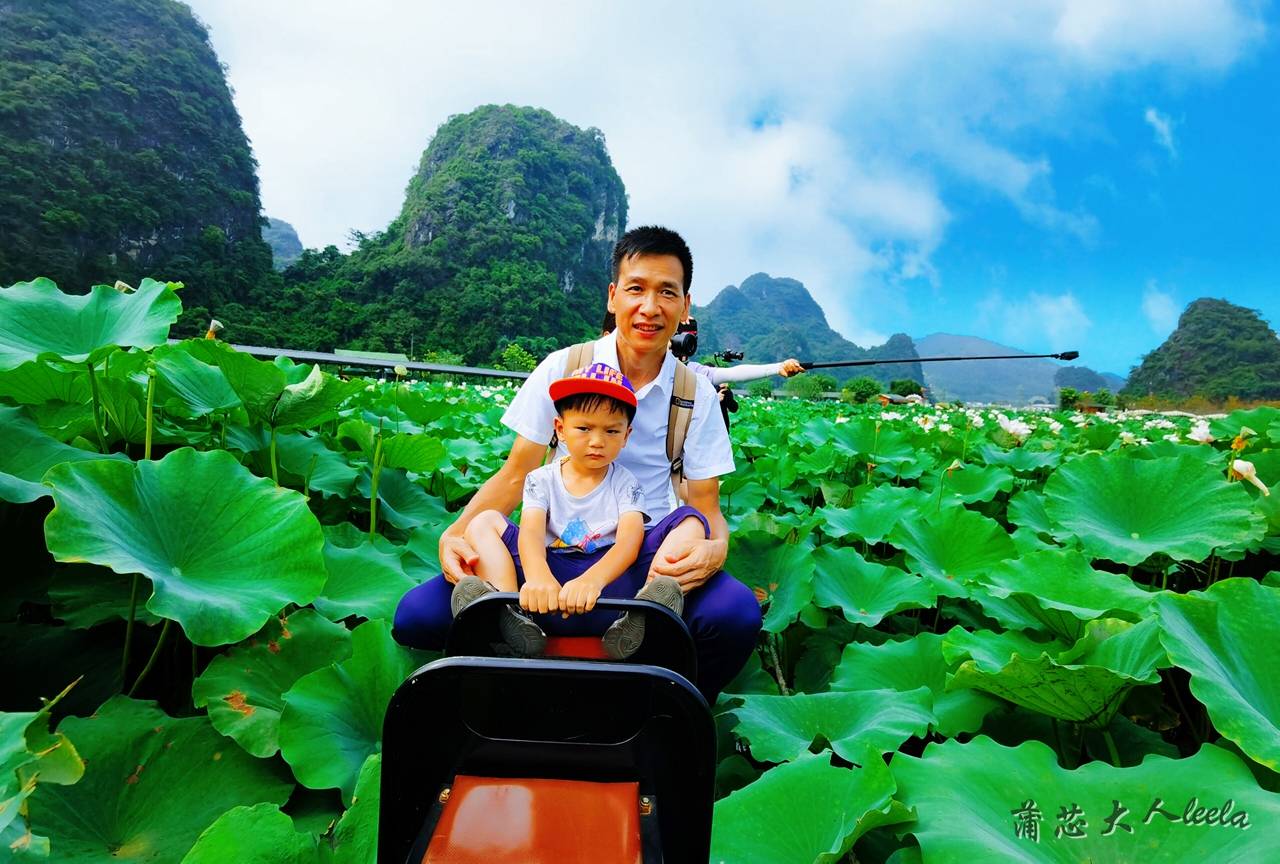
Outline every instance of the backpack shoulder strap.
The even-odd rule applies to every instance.
[[[585,342],[573,345],[569,348],[562,377],[568,377],[578,370],[590,365],[593,361],[594,353],[594,342]],[[553,432],[548,446],[549,450],[547,458],[551,457],[558,445],[558,436]]]
[[[697,388],[697,375],[682,362],[676,362],[675,379],[669,410],[666,443],[666,452],[671,468],[671,483],[679,503],[679,486],[684,476],[683,458],[685,441],[692,418]]]

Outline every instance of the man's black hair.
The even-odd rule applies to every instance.
[[[616,284],[622,262],[636,255],[672,255],[680,261],[683,271],[683,291],[687,296],[691,285],[693,269],[692,257],[688,246],[682,237],[674,231],[661,226],[643,226],[632,229],[624,234],[615,245],[612,258],[612,281]]]
[[[557,414],[563,418],[564,413],[569,410],[577,410],[586,413],[591,413],[601,407],[607,407],[610,411],[623,413],[626,417],[628,426],[632,424],[636,411],[635,407],[621,400],[597,393],[583,393],[568,396],[553,403]]]

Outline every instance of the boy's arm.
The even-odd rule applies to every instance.
[[[560,585],[551,573],[546,556],[546,535],[547,513],[544,509],[526,507],[522,512],[518,538],[518,549],[525,580],[520,590],[520,604],[525,610],[543,613],[556,610]]]
[[[644,516],[638,510],[620,513],[614,544],[599,560],[580,576],[568,582],[560,589],[559,596],[561,608],[566,614],[583,613],[592,610],[604,588],[620,577],[637,559],[644,537]]]
[[[476,514],[486,510],[495,510],[509,516],[521,500],[521,494],[526,476],[541,464],[548,447],[518,435],[507,458],[498,471],[485,482],[460,513],[452,525],[444,531],[439,541],[438,552],[442,571],[449,583],[455,583],[465,575],[473,575],[477,557],[474,550],[464,537],[465,528]]]

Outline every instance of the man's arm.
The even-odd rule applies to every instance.
[[[720,508],[719,491],[719,478],[687,481],[688,503],[706,517],[710,527],[710,539],[690,541],[681,548],[669,549],[656,556],[651,566],[650,575],[666,575],[677,579],[687,591],[700,586],[722,568],[727,557],[729,530]]]
[[[473,567],[477,559],[475,551],[464,537],[465,529],[475,515],[486,510],[495,510],[509,516],[521,499],[524,482],[528,473],[541,465],[547,449],[546,444],[538,444],[518,434],[509,455],[500,469],[482,485],[454,522],[440,537],[438,552],[443,575],[451,583],[455,583],[465,575],[474,575]]]

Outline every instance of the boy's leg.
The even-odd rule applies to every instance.
[[[510,523],[500,512],[488,510],[476,515],[468,525],[464,535],[477,554],[478,560],[474,569],[479,578],[488,582],[500,592],[513,592],[517,590],[516,569],[512,554],[503,539]]]

